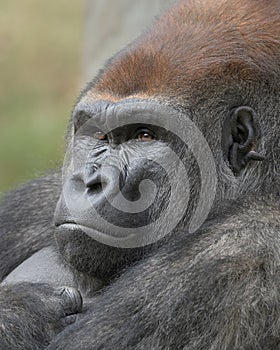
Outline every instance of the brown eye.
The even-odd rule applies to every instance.
[[[107,140],[107,134],[105,134],[101,131],[98,131],[94,133],[93,136],[95,139],[101,140],[104,141],[102,140]]]
[[[136,138],[137,140],[142,142],[146,142],[154,140],[154,138],[155,138],[153,133],[149,131],[145,130],[139,130],[136,136]]]

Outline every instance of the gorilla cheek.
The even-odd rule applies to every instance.
[[[92,198],[92,206],[100,216],[110,223],[118,227],[129,228],[137,228],[144,227],[157,220],[161,215],[168,204],[170,193],[170,186],[168,177],[163,169],[157,164],[151,161],[146,160],[140,163],[131,164],[125,175],[121,174],[120,179],[114,180],[119,182],[120,191],[117,196],[111,197],[108,195],[102,203],[98,205]]]

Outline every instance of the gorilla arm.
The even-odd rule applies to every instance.
[[[86,348],[95,349],[180,349],[185,348],[189,350],[209,349],[211,343],[211,349],[275,349],[280,339],[280,300],[279,287],[280,247],[279,238],[280,228],[279,201],[267,199],[257,200],[249,199],[241,204],[231,204],[217,220],[213,219],[200,231],[191,236],[183,234],[174,241],[154,252],[151,256],[131,267],[102,294],[94,299],[88,306],[87,314],[76,323],[60,333],[48,348],[49,350]]]
[[[46,284],[33,284],[21,283],[13,286],[2,286],[0,296],[0,307],[1,311],[0,318],[0,349],[11,350],[35,350],[45,348],[52,338],[67,325],[75,321],[75,314],[81,311],[82,307],[82,301],[80,293],[73,289],[64,287],[55,289]]]
[[[76,290],[69,288],[54,288],[48,284],[19,283],[11,286],[0,283],[0,348],[5,350],[26,349],[43,349],[55,335],[68,324],[75,321],[75,316],[69,316],[81,311],[82,306],[80,296]],[[19,189],[8,193],[0,205],[0,216],[1,228],[0,237],[1,241],[0,260],[0,282],[15,268],[37,251],[53,244],[53,235],[52,218],[58,195],[61,178],[61,174],[53,174],[28,183]],[[38,265],[33,265],[34,271],[38,269]],[[41,282],[46,281],[46,276],[42,277]]]
[[[49,284],[43,283],[54,278],[59,279],[64,271],[59,261],[54,260],[54,244],[52,220],[53,213],[60,190],[61,174],[53,174],[33,181],[17,190],[10,192],[0,204],[1,214],[0,213],[1,228],[0,237],[1,241],[0,260],[0,281],[8,275],[10,276],[0,286],[0,349],[11,350],[21,349],[22,350],[44,349],[52,338],[66,326],[75,321],[75,315],[82,310],[82,300],[80,294],[76,289],[67,287],[54,288],[56,283]],[[28,276],[29,269],[23,270],[29,260],[33,262],[30,267],[33,272]],[[40,277],[39,283],[17,283],[17,280],[35,282]],[[46,252],[45,258],[51,257],[51,266],[49,261],[44,261],[44,252]],[[13,270],[16,266],[20,265],[24,261],[23,267]],[[36,256],[41,257],[43,262],[36,261]],[[44,270],[44,264],[50,267],[48,271]],[[6,285],[6,281],[12,283],[12,285]],[[61,285],[66,285],[65,279]],[[32,256],[35,252],[39,253]]]
[[[53,223],[53,214],[60,192],[61,174],[55,173],[28,183],[19,189],[8,193],[4,199],[0,204],[0,240],[1,244],[0,257],[0,281],[12,271],[17,266],[37,251],[44,247],[54,244]]]

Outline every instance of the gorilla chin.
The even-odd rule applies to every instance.
[[[55,237],[58,249],[65,260],[73,269],[85,274],[102,280],[106,283],[118,276],[121,271],[132,263],[142,258],[155,249],[163,244],[164,240],[155,244],[142,247],[128,249],[126,248],[120,248],[101,243],[97,240],[102,235],[104,238],[105,234],[98,231],[96,229],[85,227],[75,223],[65,223],[57,226],[55,230]],[[108,240],[112,239],[112,236],[106,234],[106,239]]]

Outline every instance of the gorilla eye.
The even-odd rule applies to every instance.
[[[107,134],[105,134],[101,131],[96,131],[93,135],[94,138],[99,140],[106,141],[107,139]]]
[[[155,139],[155,135],[150,131],[145,129],[140,129],[142,130],[138,130],[135,137],[136,139],[137,140],[142,142],[146,142],[151,141]]]

